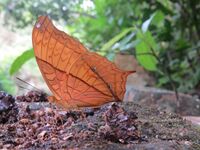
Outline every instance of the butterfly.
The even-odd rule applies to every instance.
[[[73,108],[92,107],[99,107],[105,103],[114,102],[122,102],[126,89],[125,87],[128,74],[129,75],[135,71],[124,71],[120,69],[113,63],[108,60],[104,57],[94,52],[90,52],[83,44],[76,39],[62,31],[58,30],[53,24],[48,16],[40,16],[34,26],[32,34],[32,41],[36,60],[45,81],[51,91],[53,95],[48,97],[49,102],[54,103],[67,109]]]

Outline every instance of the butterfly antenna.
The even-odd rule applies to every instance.
[[[22,82],[27,84],[28,85],[32,87],[36,90],[41,92],[42,90],[39,89],[27,82],[23,80],[18,77],[16,77],[18,80]],[[25,89],[27,88],[22,87]],[[21,87],[23,86],[18,86]],[[30,90],[29,88],[28,90]]]
[[[28,91],[32,90],[28,88],[26,88],[24,87],[17,84],[17,85],[19,88],[24,89]]]

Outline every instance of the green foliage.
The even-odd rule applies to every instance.
[[[160,24],[160,22],[161,24],[164,19],[164,14],[160,11],[156,11],[156,12],[152,14],[150,18],[145,21],[144,22],[142,25],[142,31],[145,32],[146,32],[151,24],[156,25],[156,26]]]
[[[157,69],[157,65],[158,61],[152,53],[154,53],[151,51],[154,51],[156,46],[157,46],[150,32],[148,30],[146,33],[138,32],[138,33],[137,39],[140,39],[140,41],[137,45],[136,48],[136,57],[140,64],[146,69],[152,71],[156,71]]]
[[[9,74],[10,61],[11,60],[6,57],[5,57],[1,60],[0,73],[0,91],[2,90],[7,92],[11,94],[14,94],[16,89],[15,90],[14,82]]]
[[[15,0],[8,0],[4,2],[4,6],[8,5],[9,10],[5,11],[18,21],[14,23],[24,24],[18,26],[24,26],[35,21],[38,15],[47,12],[55,19],[61,19],[67,21],[68,23],[66,27],[93,51],[97,51],[101,54],[106,56],[111,59],[112,59],[116,51],[125,51],[135,56],[139,62],[146,70],[151,71],[157,81],[157,85],[163,87],[171,89],[171,79],[180,92],[187,92],[199,86],[200,82],[200,28],[200,8],[199,10],[200,1],[196,0],[189,1],[185,0],[174,1],[174,0],[165,1],[161,0],[154,0],[150,1],[146,0],[131,0],[127,1],[121,0],[94,0],[93,2],[94,6],[85,10],[81,7],[84,1],[78,0],[75,2],[64,0],[57,2],[57,7],[53,0],[46,0],[44,3],[39,1],[37,7],[33,7],[36,2],[23,0],[14,5],[11,12],[9,7]],[[62,11],[63,6],[67,7],[67,13]]]
[[[61,0],[57,1],[53,0],[44,0],[40,1],[34,0],[30,1],[24,0],[15,1],[17,0],[5,0],[0,2],[0,9],[1,7],[5,8],[1,11],[4,11],[4,20],[5,24],[8,24],[17,27],[24,27],[31,24],[35,23],[35,20],[41,15],[48,15],[54,19],[55,20],[60,20],[58,19],[62,18],[65,20],[69,20],[69,16],[73,16],[77,15],[76,8],[77,4],[81,0],[72,0],[74,1],[68,0]]]
[[[24,52],[19,56],[15,59],[10,68],[10,75],[12,75],[18,71],[24,63],[25,63],[29,60],[34,57],[34,53],[32,48],[28,50],[27,50]]]
[[[110,59],[110,55],[117,51],[126,51],[131,54],[135,55],[141,65],[142,65],[148,70],[152,72],[157,80],[157,85],[163,87],[171,89],[171,81],[177,87],[179,91],[186,92],[191,90],[200,84],[200,49],[199,45],[200,31],[200,9],[196,6],[200,6],[200,2],[196,0],[190,1],[183,0],[177,1],[172,0],[168,1],[157,0],[153,1],[143,0],[132,0],[128,1],[118,0],[111,0],[108,2],[100,3],[100,0],[94,0],[95,8],[94,12],[96,12],[95,19],[82,17],[76,24],[86,24],[79,29],[83,36],[90,45],[87,45],[94,50],[101,50],[100,54],[106,54]],[[131,27],[137,29],[125,34],[122,33]]]
[[[120,33],[113,37],[113,38],[103,45],[100,51],[101,54],[104,55],[108,53],[106,53],[108,50],[109,49],[117,42],[121,39],[125,37],[128,33],[135,30],[135,28],[128,28],[126,29]]]
[[[0,80],[1,78],[0,83],[0,90],[2,90],[6,91],[11,94],[13,94],[15,91],[15,87],[12,85],[14,85],[13,80],[12,81],[7,71],[6,73],[5,70],[2,68],[0,68]]]

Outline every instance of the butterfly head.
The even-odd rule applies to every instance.
[[[35,27],[36,30],[42,31],[46,28],[50,21],[51,20],[47,17],[49,16],[40,16],[37,21],[34,27]]]

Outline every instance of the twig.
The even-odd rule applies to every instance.
[[[177,102],[177,106],[179,109],[180,105],[179,96],[178,91],[171,76],[170,71],[168,68],[164,67],[162,68],[164,68],[164,72],[163,72],[168,78],[173,89],[174,90]],[[155,57],[159,63],[160,64],[163,66],[165,66],[165,65],[157,55],[155,52],[155,51],[149,43],[150,42],[146,41],[143,37],[143,40],[147,43],[150,48],[151,52],[151,55]]]

